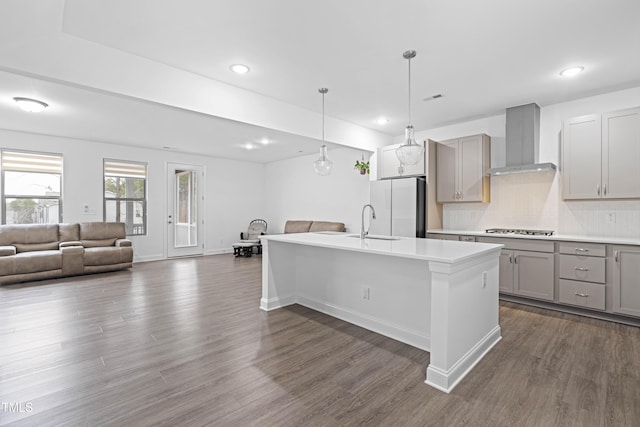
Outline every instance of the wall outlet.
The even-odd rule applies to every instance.
[[[370,300],[370,287],[364,287],[363,290],[363,299],[368,300]]]
[[[616,214],[614,212],[611,212],[607,213],[607,222],[611,223],[615,223],[616,221]]]
[[[487,284],[487,280],[488,274],[486,271],[483,271],[482,274],[482,287],[485,288]]]

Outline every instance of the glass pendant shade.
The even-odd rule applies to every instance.
[[[325,176],[329,175],[333,169],[333,162],[328,158],[327,153],[327,148],[325,144],[320,147],[320,155],[318,159],[314,163],[314,168],[317,174],[321,176]]]
[[[414,130],[412,125],[410,125],[405,128],[405,136],[403,144],[396,149],[396,155],[402,165],[417,165],[423,157],[425,148],[417,143],[414,138]]]

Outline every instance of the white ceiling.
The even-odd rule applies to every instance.
[[[124,57],[145,58],[160,71],[168,66],[182,74],[224,83],[307,111],[308,125],[320,127],[321,98],[316,89],[328,86],[327,116],[389,136],[400,135],[407,122],[407,62],[401,55],[407,48],[418,51],[412,63],[412,122],[418,130],[502,113],[506,107],[532,102],[543,106],[591,95],[640,85],[640,2],[636,0],[542,0],[525,2],[509,0],[473,1],[400,0],[375,2],[364,0],[269,0],[215,0],[149,1],[113,0],[106,2],[79,0],[11,0],[0,3],[0,16],[11,17],[0,29],[0,75],[0,127],[142,146],[172,146],[184,151],[263,162],[317,151],[317,139],[306,133],[284,132],[276,126],[267,129],[212,116],[209,112],[170,102],[171,106],[140,100],[137,92],[111,94],[86,83],[116,75],[131,75],[130,87],[143,86]],[[26,97],[33,86],[48,95],[47,102],[61,107],[44,119],[21,116],[6,101],[7,94]],[[107,48],[124,58],[79,80],[63,77],[65,69],[91,52],[98,56]],[[50,65],[51,58],[38,52],[38,46],[54,46],[62,36],[83,43],[83,51],[65,48],[65,62]],[[279,143],[248,152],[237,147],[267,135]],[[586,71],[571,80],[559,76],[559,72],[570,65],[583,65]],[[242,62],[252,69],[247,75],[233,75],[228,66]],[[381,115],[390,118],[386,127],[374,123]],[[440,92],[444,98],[427,102],[422,100]],[[349,138],[327,138],[350,146]],[[167,84],[166,93],[177,89]]]

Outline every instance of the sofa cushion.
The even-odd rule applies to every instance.
[[[295,220],[286,221],[285,226],[284,233],[288,234],[289,233],[304,233],[309,232],[310,227],[313,221]]]
[[[49,251],[42,251],[24,252],[16,254],[13,258],[15,263],[15,271],[11,274],[22,274],[61,269],[62,263],[62,255],[60,251],[56,250]]]
[[[116,238],[112,238],[110,239],[99,239],[85,240],[81,240],[82,245],[86,248],[103,247],[111,247],[115,246],[115,244]]]
[[[58,235],[59,229],[58,224],[12,224],[0,227],[0,246],[12,245],[16,243],[30,244],[58,242]]]
[[[36,251],[43,251],[56,250],[60,247],[57,241],[56,242],[44,243],[32,243],[28,244],[22,243],[14,243],[17,253]]]
[[[80,240],[80,226],[76,222],[72,224],[59,224],[59,241],[63,242],[72,241],[76,241]]]
[[[111,247],[101,247],[85,248],[83,260],[85,266],[93,266],[114,264],[118,264],[123,262],[127,262],[123,249],[113,246]]]
[[[309,231],[311,232],[326,231],[345,232],[345,227],[344,223],[338,222],[318,221],[314,221],[311,225]]]
[[[89,223],[80,223],[80,240],[99,240],[115,238],[125,238],[126,236],[125,224],[118,222],[91,222]]]
[[[14,255],[16,254],[16,250],[15,246],[8,245],[10,246],[0,246],[0,256],[9,256]]]

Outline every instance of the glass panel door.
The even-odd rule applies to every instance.
[[[203,226],[202,211],[202,195],[200,179],[203,175],[202,167],[196,166],[173,164],[168,164],[169,195],[168,200],[168,257],[198,255],[203,254],[202,230]]]

